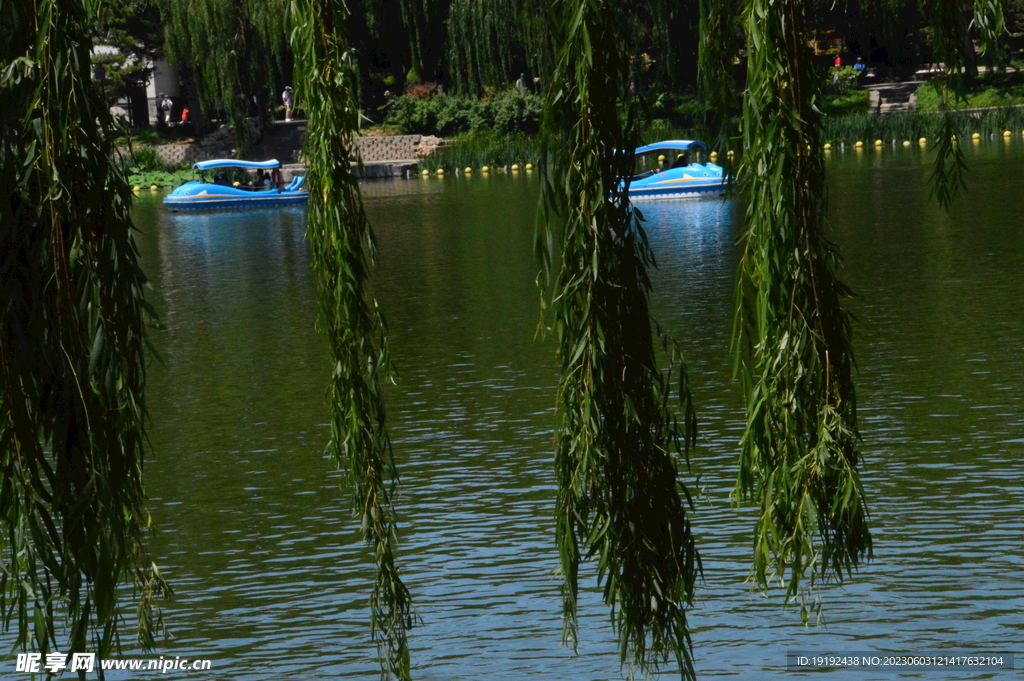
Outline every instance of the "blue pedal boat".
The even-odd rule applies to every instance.
[[[164,205],[173,210],[217,209],[270,207],[307,204],[309,193],[301,188],[304,176],[296,176],[284,187],[280,181],[280,164],[276,159],[262,162],[244,161],[232,159],[218,159],[195,163],[192,169],[200,171],[201,179],[188,182],[177,188],[163,199]],[[270,171],[270,186],[233,185],[225,180],[223,172],[215,182],[206,182],[203,172],[223,168],[241,168],[253,170]]]
[[[635,153],[639,173],[633,176],[628,187],[628,195],[631,201],[658,199],[677,199],[719,196],[724,193],[727,183],[722,167],[709,162],[699,162],[707,154],[707,147],[703,142],[688,140],[670,140],[636,148]],[[659,155],[665,160],[658,160]]]

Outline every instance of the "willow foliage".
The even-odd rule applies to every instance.
[[[400,679],[410,679],[407,631],[413,624],[410,594],[399,575],[395,560],[396,520],[391,500],[392,481],[397,479],[387,428],[380,382],[388,376],[389,364],[383,321],[366,288],[375,245],[350,165],[355,156],[357,70],[346,40],[348,12],[342,0],[293,0],[293,47],[300,90],[309,94],[306,105],[308,128],[304,152],[309,161],[308,182],[310,194],[307,234],[313,250],[313,266],[321,288],[319,322],[331,346],[334,368],[328,393],[332,408],[332,440],[329,448],[340,464],[348,468],[354,491],[354,500],[365,540],[373,548],[377,570],[371,600],[373,634],[380,651],[382,673]]]
[[[431,80],[436,76],[435,72],[443,57],[446,23],[453,0],[399,0],[400,12],[409,40],[410,56],[413,69],[425,80]],[[369,0],[376,4],[387,0]]]
[[[1005,0],[976,0],[973,4],[973,18],[970,26],[966,23],[965,14],[970,9],[959,0],[922,0],[922,10],[930,20],[932,37],[932,61],[943,64],[941,72],[931,78],[931,84],[936,90],[942,115],[942,127],[934,147],[936,157],[932,176],[933,194],[943,208],[948,209],[965,188],[964,175],[967,168],[962,150],[958,143],[963,131],[954,110],[953,101],[964,99],[963,75],[967,72],[966,49],[972,39],[970,32],[971,25],[976,29],[981,53],[992,57],[994,62],[1000,62],[1005,56],[1004,40],[1007,33],[1005,17],[1007,7]]]
[[[672,654],[684,678],[694,677],[685,607],[691,601],[699,564],[687,511],[689,497],[679,481],[674,456],[692,445],[696,429],[685,373],[681,370],[682,424],[669,409],[669,378],[658,369],[649,311],[647,269],[654,261],[638,214],[631,206],[619,178],[632,174],[634,142],[631,124],[620,119],[619,105],[628,89],[629,64],[619,52],[615,7],[607,0],[560,0],[551,4],[551,32],[558,59],[547,96],[544,126],[544,207],[537,247],[545,276],[554,279],[550,315],[562,362],[557,404],[561,422],[557,436],[557,538],[561,559],[566,639],[576,645],[578,572],[581,560],[596,558],[605,602],[610,606],[623,662],[651,672]]]
[[[962,133],[950,100],[964,98],[962,74],[965,67],[964,46],[968,38],[966,25],[963,18],[963,7],[960,0],[925,0],[925,11],[929,15],[932,32],[932,60],[943,64],[942,72],[933,76],[931,82],[939,98],[942,122],[939,134],[933,148],[935,155],[934,169],[932,174],[933,194],[943,208],[948,210],[961,192],[965,190],[964,175],[966,164],[962,150],[958,143]]]
[[[732,65],[739,46],[735,36],[737,27],[735,3],[731,0],[700,0],[698,68],[698,89],[711,113],[718,117],[719,138],[711,148],[724,149],[731,132],[728,128],[729,113],[737,103],[732,75]]]
[[[0,465],[0,608],[5,629],[15,623],[18,646],[46,652],[58,648],[58,623],[63,620],[70,628],[64,651],[94,650],[103,658],[117,645],[126,582],[134,585],[140,643],[150,648],[160,621],[157,599],[169,591],[147,554],[144,535],[151,522],[143,504],[142,467],[144,449],[145,327],[150,310],[143,297],[144,276],[138,264],[129,215],[131,192],[112,159],[107,134],[114,126],[106,105],[90,81],[90,43],[84,3],[73,0],[5,0],[0,3],[0,112],[3,127],[0,178]]]
[[[447,21],[446,51],[451,79],[457,88],[469,92],[481,92],[485,86],[511,85],[515,66],[524,66],[523,0],[452,0]]]
[[[1004,41],[1007,35],[1006,18],[1006,0],[975,0],[972,24],[977,30],[980,45],[979,52],[994,57],[1001,62],[1005,56]]]
[[[273,90],[277,78],[285,76],[290,30],[289,0],[162,0],[161,11],[165,26],[165,47],[172,62],[187,67],[195,82],[202,107],[208,111],[226,110],[236,122],[249,115],[254,101],[276,102]],[[243,148],[251,143],[243,126],[235,126],[236,139]]]
[[[526,69],[540,77],[546,77],[551,71],[550,37],[542,21],[546,11],[544,0],[452,0],[446,20],[445,47],[449,77],[456,89],[479,93],[485,88],[508,86]],[[671,80],[678,52],[685,52],[687,47],[672,30],[685,4],[679,0],[619,0],[610,4],[615,16],[615,37],[620,49],[634,60],[634,72],[641,61],[666,82]]]
[[[764,589],[774,580],[785,583],[788,597],[804,597],[802,580],[809,575],[811,587],[819,577],[840,579],[872,554],[863,490],[857,470],[857,429],[850,319],[840,303],[850,292],[834,276],[839,260],[835,246],[824,237],[825,189],[820,115],[813,106],[817,89],[810,50],[804,41],[804,0],[747,0],[743,20],[750,49],[743,121],[746,151],[740,175],[749,193],[738,288],[737,339],[740,351],[740,368],[748,396],[747,425],[742,441],[737,494],[759,506],[754,543],[754,579]]]

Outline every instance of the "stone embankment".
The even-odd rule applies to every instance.
[[[363,162],[363,175],[366,179],[404,177],[417,171],[417,161],[450,142],[433,136],[403,135],[399,136],[370,136],[357,138],[360,156]],[[251,160],[263,160],[275,158],[281,161],[285,182],[292,176],[305,174],[306,168],[300,156],[306,130],[306,121],[271,123],[246,159]],[[165,163],[177,165],[217,158],[233,158],[235,154],[234,139],[230,128],[225,126],[196,143],[161,145],[153,148]]]
[[[416,173],[418,166],[417,161],[427,156],[439,147],[447,145],[446,141],[433,136],[409,135],[399,136],[370,136],[357,138],[360,156],[363,162],[363,178],[368,179],[403,177]],[[354,165],[354,170],[359,174],[358,168]]]

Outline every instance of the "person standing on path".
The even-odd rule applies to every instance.
[[[285,122],[292,122],[293,96],[293,90],[291,86],[286,86],[282,94],[282,99],[285,109]]]
[[[159,93],[157,107],[157,122],[158,128],[162,129],[165,128],[170,121],[170,114],[173,104],[170,98],[165,93]]]

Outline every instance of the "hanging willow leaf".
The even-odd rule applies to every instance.
[[[346,41],[348,13],[342,0],[294,0],[292,6],[294,29],[292,41],[300,90],[306,93],[308,131],[303,153],[308,160],[309,209],[307,233],[313,252],[313,267],[321,288],[319,323],[331,346],[334,369],[328,393],[332,409],[332,438],[329,448],[340,464],[348,468],[364,539],[373,548],[377,574],[371,598],[373,636],[378,645],[383,675],[405,680],[411,677],[406,631],[414,625],[410,594],[400,577],[395,561],[396,519],[390,496],[397,477],[386,422],[381,383],[390,373],[384,322],[366,288],[375,247],[351,165],[355,158],[358,107],[356,101],[357,71]]]
[[[730,0],[700,0],[698,71],[699,90],[709,112],[716,120],[709,128],[718,130],[717,138],[711,146],[715,149],[727,149],[727,139],[733,134],[730,128],[730,113],[737,103],[732,73],[733,63],[738,47],[735,37],[736,23],[734,3]]]
[[[945,210],[949,211],[960,193],[966,189],[964,178],[967,165],[959,142],[962,132],[954,112],[953,102],[965,101],[962,76],[965,64],[964,46],[968,38],[961,0],[931,0],[926,6],[931,15],[933,61],[943,63],[942,71],[932,77],[931,84],[938,96],[940,109],[943,118],[939,134],[932,147],[936,154],[932,176],[932,195]]]
[[[1006,7],[1006,0],[974,0],[974,14],[971,25],[977,29],[980,44],[979,53],[991,57],[994,63],[1001,63],[1005,58],[1004,40],[1007,33],[1005,21]]]
[[[746,432],[743,436],[736,496],[756,503],[759,508],[754,545],[754,582],[765,590],[774,580],[786,585],[787,600],[796,596],[805,607],[806,577],[811,588],[819,578],[840,580],[873,553],[864,496],[857,468],[857,431],[850,319],[840,303],[850,292],[834,275],[839,263],[837,249],[824,237],[825,189],[819,113],[812,107],[816,88],[812,56],[806,43],[803,0],[747,0],[743,18],[748,44],[759,46],[750,51],[744,110],[745,155],[740,173],[749,194],[738,287],[736,331],[739,366],[748,399]]]
[[[0,182],[0,488],[0,604],[4,628],[16,622],[18,647],[45,652],[58,648],[57,629],[63,621],[70,629],[63,651],[94,651],[104,658],[117,646],[125,583],[133,584],[138,607],[138,639],[148,649],[162,623],[156,601],[171,592],[147,555],[145,533],[150,524],[141,483],[144,445],[145,325],[152,312],[143,296],[144,276],[138,263],[129,214],[131,191],[110,155],[114,125],[104,100],[90,82],[90,44],[85,8],[80,0],[6,0],[0,3],[0,119],[3,125]]]
[[[610,606],[623,662],[652,672],[672,654],[684,678],[693,678],[691,643],[685,614],[700,567],[687,512],[689,497],[679,481],[673,453],[683,455],[692,444],[697,429],[682,367],[683,421],[679,423],[668,406],[669,380],[657,367],[649,309],[647,269],[654,261],[639,219],[618,180],[633,174],[633,120],[621,120],[618,106],[628,89],[628,64],[619,51],[614,5],[606,0],[558,0],[550,5],[550,28],[558,60],[547,95],[544,125],[544,206],[537,243],[545,280],[553,278],[551,318],[562,364],[557,403],[561,422],[557,439],[557,536],[563,575],[563,610],[566,640],[576,647],[578,571],[582,559],[596,558],[606,604]]]

